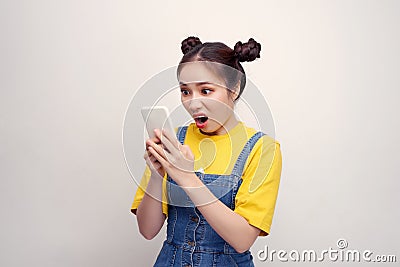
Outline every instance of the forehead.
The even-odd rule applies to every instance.
[[[178,79],[180,84],[199,83],[203,83],[205,82],[215,84],[226,87],[225,81],[223,80],[221,76],[216,73],[215,70],[217,66],[214,66],[212,62],[204,62],[196,61],[194,62],[184,63],[179,74]]]

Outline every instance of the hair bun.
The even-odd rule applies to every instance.
[[[202,44],[202,43],[198,37],[190,36],[181,42],[181,49],[183,53],[184,54],[185,54],[191,50],[191,49],[200,44]]]
[[[235,55],[241,63],[246,61],[249,62],[255,60],[256,58],[260,58],[261,44],[257,42],[252,38],[250,38],[248,42],[243,44],[239,41],[235,44],[234,49]]]

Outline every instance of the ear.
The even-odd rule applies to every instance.
[[[235,87],[234,87],[232,91],[231,89],[229,94],[233,101],[235,101],[237,98],[239,94],[240,88],[240,80],[239,80]]]

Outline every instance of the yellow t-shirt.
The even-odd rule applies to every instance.
[[[238,190],[235,200],[235,212],[245,218],[249,224],[261,229],[260,235],[264,236],[270,232],[279,186],[282,166],[282,159],[280,149],[280,144],[270,136],[264,135],[256,143],[247,159],[242,176],[242,183]],[[231,173],[237,159],[245,144],[257,130],[246,126],[243,122],[240,122],[226,134],[209,136],[201,133],[194,123],[189,125],[187,131],[184,144],[189,146],[194,154],[195,160],[194,166],[195,170],[202,170],[207,174],[215,174],[226,175]],[[140,184],[136,194],[131,209],[134,214],[145,193],[144,191],[146,187],[151,174],[150,170],[147,165]],[[164,214],[168,215],[168,205],[166,199],[166,177],[165,175],[163,189],[163,200],[162,209]]]

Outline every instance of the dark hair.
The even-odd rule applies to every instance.
[[[238,99],[242,93],[246,84],[246,74],[240,62],[248,62],[253,61],[257,58],[260,58],[261,44],[257,42],[251,37],[248,42],[243,44],[243,43],[239,41],[235,44],[234,49],[232,49],[223,43],[219,42],[210,42],[202,43],[198,37],[191,36],[181,42],[181,49],[184,55],[181,60],[178,67],[178,74],[181,70],[182,64],[195,61],[210,61],[226,65],[239,71],[227,71],[227,68],[219,67],[221,68],[215,67],[217,72],[225,79],[226,86],[230,89],[234,88],[240,80],[240,90],[236,99]]]

